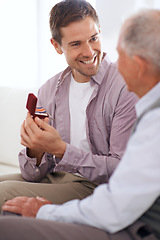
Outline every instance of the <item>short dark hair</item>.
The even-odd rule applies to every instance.
[[[95,10],[90,3],[89,3],[85,0],[63,0],[55,5],[51,10],[50,13],[50,18],[49,20],[52,37],[54,39],[61,45],[61,40],[62,36],[60,30],[61,27],[65,27],[71,23],[72,22],[79,21],[84,19],[89,16],[92,17],[96,24],[99,25],[99,21],[98,16]]]

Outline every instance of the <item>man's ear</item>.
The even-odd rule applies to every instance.
[[[53,45],[58,54],[62,54],[63,52],[63,51],[60,45],[55,39],[51,38],[50,40],[52,45]]]
[[[148,63],[147,62],[144,58],[137,55],[135,55],[134,57],[133,55],[133,60],[134,60],[138,68],[138,77],[142,77],[146,72],[148,67]]]

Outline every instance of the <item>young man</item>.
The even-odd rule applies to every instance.
[[[58,54],[64,54],[69,67],[51,79],[40,88],[38,96],[38,106],[42,106],[49,114],[53,116],[54,120],[50,119],[50,126],[45,119],[45,122],[36,117],[34,121],[29,113],[21,128],[21,142],[26,148],[21,151],[19,155],[20,166],[23,178],[30,182],[42,182],[37,184],[20,182],[0,182],[0,204],[3,205],[4,201],[14,197],[23,195],[33,197],[40,196],[44,197],[54,203],[61,203],[76,198],[82,199],[92,193],[93,189],[99,184],[107,182],[122,157],[133,124],[135,120],[135,112],[134,105],[137,100],[135,95],[127,91],[125,83],[117,69],[117,65],[110,62],[106,54],[102,52],[98,17],[95,10],[88,2],[81,0],[66,0],[55,5],[51,11],[50,16],[50,26],[52,35],[51,42],[55,48]]]
[[[107,240],[141,240],[139,239],[153,240],[160,239],[160,150],[159,146],[160,140],[160,52],[159,44],[160,40],[160,10],[146,10],[134,15],[125,21],[121,30],[117,48],[119,55],[118,63],[120,72],[124,77],[129,91],[133,91],[140,97],[140,101],[136,105],[136,109],[138,117],[124,155],[120,163],[109,180],[108,184],[103,184],[97,187],[92,195],[82,200],[74,200],[62,205],[52,205],[44,199],[38,198],[37,199],[20,197],[7,202],[2,209],[19,213],[25,216],[36,217],[41,219],[14,217],[16,218],[4,217],[0,218],[0,229],[1,235],[8,240],[19,237],[21,240],[24,230],[29,232],[24,240],[32,238],[42,240],[54,239],[58,240],[77,239],[92,240],[96,239]],[[30,210],[33,205],[35,208]]]

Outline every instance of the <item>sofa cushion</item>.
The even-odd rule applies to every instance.
[[[26,103],[28,95],[29,92],[33,92],[36,96],[37,91],[34,89],[22,89],[18,88],[0,87],[0,108],[1,112],[0,125],[1,128],[0,133],[0,163],[6,164],[10,164],[14,166],[18,166],[18,153],[23,147],[20,143],[20,128],[22,123],[26,116],[27,111],[26,108]]]

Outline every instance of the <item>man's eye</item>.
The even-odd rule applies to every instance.
[[[71,47],[78,46],[80,45],[80,43],[74,43],[70,45],[73,46]]]
[[[98,37],[95,37],[91,38],[91,41],[95,41],[98,40]]]

